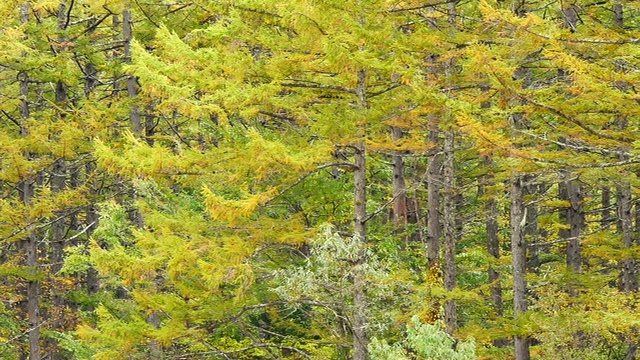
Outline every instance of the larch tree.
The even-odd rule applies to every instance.
[[[637,354],[638,226],[638,106],[640,9],[633,1],[518,1],[439,2],[364,0],[353,4],[336,1],[166,1],[148,2],[77,0],[73,1],[9,1],[0,5],[0,121],[0,298],[0,357],[9,359],[232,358],[404,359],[414,355],[435,358],[540,358],[633,359]]]

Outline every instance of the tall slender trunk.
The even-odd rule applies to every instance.
[[[84,73],[86,74],[84,88],[84,93],[86,98],[90,97],[97,86],[99,82],[97,77],[98,71],[96,67],[92,62],[88,61],[85,65]],[[94,204],[90,204],[87,208],[85,216],[85,225],[87,228],[86,235],[89,239],[97,225],[99,216],[98,215]],[[88,269],[85,281],[88,294],[96,294],[99,288],[98,275],[96,269],[92,266]],[[84,171],[87,183],[93,181],[91,180],[95,170],[95,165],[91,162],[86,162]],[[87,32],[89,36],[94,32],[95,20],[90,20],[87,25]],[[88,191],[90,195],[95,195],[97,192],[93,184],[91,184]]]
[[[30,230],[24,242],[25,244],[26,259],[25,264],[28,270],[30,276],[27,282],[27,306],[28,328],[29,360],[37,360],[41,359],[40,340],[40,309],[39,298],[40,286],[39,282],[36,278],[39,264],[38,257],[38,240],[37,235],[34,230]],[[25,121],[30,117],[29,100],[29,76],[26,72],[22,71],[18,75],[21,99],[20,108],[21,119]],[[27,209],[31,203],[34,193],[34,189],[35,179],[24,178],[19,185],[19,189],[21,192],[21,200]],[[23,24],[29,22],[29,5],[26,3],[20,6],[20,19]],[[20,131],[22,137],[28,136],[28,130],[25,125],[22,125]],[[28,225],[32,220],[27,212],[24,219]],[[32,155],[27,153],[23,155],[29,159]]]
[[[362,142],[355,146],[355,167],[354,171],[355,197],[355,235],[360,244],[363,249],[354,268],[353,289],[353,301],[354,305],[353,314],[353,334],[354,360],[364,360],[368,358],[368,352],[367,347],[368,343],[366,314],[367,308],[367,298],[366,284],[363,272],[363,266],[366,262],[364,247],[366,240],[366,171],[365,148]]]
[[[511,189],[510,193],[511,197],[510,220],[511,226],[511,244],[513,275],[513,286],[514,298],[513,303],[514,317],[518,317],[527,311],[526,288],[526,246],[524,234],[524,229],[526,222],[526,216],[523,204],[523,178],[521,174],[513,173],[511,181]],[[515,360],[529,360],[530,358],[528,337],[521,335],[514,336]]]
[[[512,264],[513,280],[513,306],[514,318],[517,318],[527,311],[527,303],[526,294],[527,290],[526,277],[526,253],[527,249],[525,236],[525,229],[527,217],[526,210],[524,206],[524,176],[514,171],[511,176],[510,193],[511,198],[510,213],[511,241]],[[517,335],[514,338],[514,360],[530,360],[529,340],[527,336]],[[514,77],[518,79],[522,79],[522,87],[525,88],[529,87],[531,83],[531,70],[519,66],[514,73]],[[511,10],[517,17],[524,17],[527,11],[526,6],[526,0],[511,0]],[[511,115],[510,121],[513,128],[517,129],[522,127],[523,118],[521,114],[516,113]]]
[[[430,126],[429,133],[429,141],[433,148],[430,152],[428,160],[427,179],[427,199],[428,203],[427,218],[427,258],[430,271],[437,271],[439,264],[440,240],[441,227],[440,222],[440,190],[442,182],[440,174],[441,172],[441,157],[438,152],[439,138],[439,131],[437,122],[433,121]]]
[[[442,230],[441,225],[441,195],[442,181],[441,170],[442,166],[441,145],[439,139],[440,136],[439,123],[435,115],[430,115],[429,136],[428,134],[429,144],[432,148],[429,152],[427,160],[427,179],[426,183],[427,187],[427,214],[426,221],[427,233],[426,252],[428,267],[426,276],[429,283],[433,285],[441,284],[442,276],[440,264],[440,239]],[[430,300],[430,304],[429,319],[434,321],[440,318],[442,303],[436,298]]]
[[[57,331],[63,331],[63,320],[65,304],[64,291],[61,287],[61,283],[56,279],[56,275],[62,267],[64,259],[65,237],[65,215],[63,210],[54,212],[55,219],[51,226],[51,246],[49,255],[50,265],[50,271],[49,275],[50,283],[49,293],[51,297],[51,308],[48,312],[44,314],[49,321],[48,328]],[[51,185],[52,191],[57,193],[64,191],[66,184],[66,179],[67,165],[65,160],[61,158],[56,160],[52,168],[51,177]],[[46,338],[46,344],[47,350],[50,354],[50,360],[57,360],[62,358],[56,339]]]
[[[634,244],[632,205],[632,191],[630,181],[623,180],[616,186],[617,196],[617,223],[618,231],[622,233],[622,239],[625,247],[631,248]],[[622,263],[622,269],[620,277],[620,290],[625,292],[638,291],[638,280],[636,274],[637,259],[625,259]],[[622,29],[624,24],[623,8],[621,4],[615,4],[612,9],[615,25]],[[616,122],[620,131],[625,131],[628,126],[628,119],[620,115],[616,115]],[[628,91],[629,84],[622,82],[613,84],[622,91]],[[620,157],[621,160],[628,160],[629,157],[628,148],[623,148]],[[616,66],[618,71],[623,71],[620,66]]]
[[[64,259],[65,237],[65,214],[64,210],[54,211],[55,219],[51,226],[51,245],[49,257],[51,264],[49,276],[51,280],[50,290],[52,309],[49,314],[45,314],[50,321],[49,328],[56,331],[63,331],[63,310],[65,307],[65,300],[63,294],[63,289],[60,289],[60,284],[56,279],[56,274],[62,267]],[[60,158],[54,161],[51,174],[51,188],[53,192],[58,193],[63,192],[67,184],[67,164],[65,158]],[[58,121],[64,122],[66,118],[65,110],[67,101],[67,86],[64,79],[60,78],[56,81],[55,92],[55,101],[58,108],[62,110],[58,112]],[[57,342],[51,338],[46,338],[46,343],[47,351],[50,353],[49,360],[57,360],[63,358]],[[62,33],[66,28],[68,21],[67,5],[63,2],[58,6],[58,30]],[[66,44],[68,39],[63,35],[59,35],[57,41],[61,44]],[[65,52],[69,50],[64,46],[60,47],[59,52]]]
[[[526,295],[527,291],[526,274],[527,269],[526,264],[526,245],[524,235],[524,228],[527,216],[524,212],[523,199],[523,180],[522,176],[518,174],[514,174],[511,179],[511,252],[513,271],[513,313],[516,318],[527,311],[527,302]],[[525,336],[517,335],[514,337],[515,345],[515,360],[529,360],[529,339]]]
[[[444,131],[444,155],[443,178],[444,182],[443,211],[444,253],[444,285],[446,290],[451,291],[455,288],[456,282],[455,246],[456,240],[455,204],[456,200],[456,195],[454,171],[454,130],[450,128]],[[450,299],[445,302],[445,322],[448,332],[452,334],[456,327],[456,301]]]
[[[36,278],[39,264],[38,257],[38,241],[37,234],[32,230],[28,235],[26,242],[26,265],[28,269],[30,277],[27,284],[27,304],[29,343],[29,360],[40,360],[40,309],[39,298],[40,286],[39,282]],[[30,180],[24,180],[21,187],[22,193],[22,200],[25,205],[29,205],[32,200],[34,188],[34,183]],[[27,215],[27,223],[32,221]]]
[[[576,179],[571,179],[572,174],[566,173],[561,173],[561,179],[564,180],[559,185],[560,198],[569,202],[569,207],[564,210],[564,217],[570,228],[566,231],[561,231],[560,236],[568,240],[566,249],[567,265],[570,270],[576,272],[581,272],[581,262],[580,237],[585,226],[585,220],[582,206],[583,196],[581,183]],[[572,32],[576,32],[579,18],[577,5],[569,2],[561,2],[560,4],[562,13],[564,17],[564,26]],[[562,81],[570,81],[567,69],[558,68],[558,79]],[[569,292],[574,293],[574,289]]]
[[[485,207],[487,219],[485,225],[487,236],[487,249],[489,254],[496,260],[501,258],[500,250],[498,232],[498,225],[497,218],[498,214],[497,207],[497,201],[492,196],[488,201]],[[492,285],[491,288],[492,300],[495,312],[500,318],[504,314],[502,294],[502,287],[500,281],[500,274],[491,266],[489,266],[488,273],[489,281]],[[487,181],[493,181],[492,177],[491,179]]]
[[[636,198],[635,207],[635,216],[634,233],[637,234],[635,235],[640,234],[640,203]]]
[[[40,349],[40,309],[39,298],[40,286],[39,282],[36,278],[39,264],[38,257],[38,239],[37,235],[34,231],[30,231],[26,240],[26,265],[28,269],[30,277],[27,284],[27,303],[29,350],[29,360],[38,360],[41,358]],[[21,186],[23,201],[26,206],[30,204],[33,196],[34,184],[31,180],[25,180]],[[27,222],[32,221],[27,216]]]
[[[492,194],[488,194],[489,188],[496,184],[492,171],[493,161],[488,157],[484,157],[484,165],[489,168],[488,173],[481,178],[478,192],[481,197],[486,198],[486,202],[484,206],[484,211],[486,219],[485,227],[487,242],[487,250],[490,256],[496,261],[501,257],[498,232],[499,228],[498,221],[498,206],[496,198]],[[499,317],[503,317],[504,313],[503,294],[500,273],[491,265],[488,266],[488,278],[491,285],[491,299],[495,313]],[[507,345],[507,339],[496,339],[493,346],[502,347]]]
[[[633,236],[632,208],[631,201],[631,187],[628,181],[623,181],[617,188],[618,218],[621,224],[622,239],[625,247],[630,248],[634,245]],[[620,277],[620,290],[624,292],[629,292],[636,291],[638,287],[636,275],[636,260],[632,259],[626,259],[622,261],[622,269]]]
[[[617,190],[618,194],[618,215],[622,232],[624,245],[628,248],[638,244],[638,240],[634,239],[631,198],[632,194],[630,183],[624,180],[619,186]],[[634,259],[625,259],[622,264],[622,271],[620,281],[620,287],[623,292],[637,292],[639,287],[637,274],[637,270],[638,261]],[[625,360],[635,360],[638,348],[638,343],[637,339],[638,331],[638,327],[633,327],[626,339],[627,349],[625,356]],[[624,29],[624,13],[622,4],[614,4],[612,9],[614,17],[614,22],[619,29]],[[636,225],[636,232],[640,233],[640,203],[636,203],[635,209]],[[622,131],[626,125],[626,119],[618,119]],[[627,154],[623,154],[622,159],[628,158]]]
[[[58,211],[54,213],[57,219],[52,223],[52,229],[51,252],[50,256],[52,273],[55,273],[61,269],[64,253],[64,212]],[[66,186],[66,162],[64,158],[58,158],[53,165],[51,175],[51,186],[53,192],[62,192]],[[67,87],[63,79],[58,79],[55,89],[55,98],[57,106],[61,109],[64,109],[67,98]],[[58,26],[59,30],[63,30],[66,22],[66,6],[63,2],[59,7],[58,12]],[[58,117],[60,121],[64,121],[65,117],[64,112],[61,112]],[[58,40],[62,43],[66,40],[61,36]],[[66,51],[63,47],[60,51]]]
[[[355,231],[354,235],[359,243],[361,249],[356,263],[353,270],[353,318],[352,322],[353,340],[353,360],[368,360],[368,338],[367,329],[368,325],[366,315],[368,306],[367,301],[367,286],[365,277],[363,271],[367,261],[366,254],[364,250],[367,240],[366,225],[366,204],[367,200],[366,191],[366,152],[364,140],[366,131],[365,124],[363,124],[359,135],[363,138],[354,145],[355,168],[354,166],[354,195]],[[360,107],[363,111],[367,107],[366,90],[366,71],[362,68],[358,73],[357,92]]]
[[[49,255],[51,263],[51,269],[52,275],[56,273],[62,268],[64,257],[64,240],[65,230],[64,211],[56,211],[54,214],[55,218],[52,223],[51,240],[51,252]],[[66,186],[66,181],[67,165],[65,159],[57,159],[52,166],[51,177],[51,188],[53,192],[62,192]]]
[[[444,244],[444,287],[449,292],[453,291],[456,285],[456,265],[455,261],[456,249],[456,230],[459,224],[456,221],[456,202],[458,198],[455,183],[454,154],[455,128],[455,120],[448,114],[447,123],[447,127],[444,131],[444,138],[443,191],[443,222]],[[445,302],[444,308],[445,318],[445,323],[448,333],[453,334],[456,328],[457,317],[455,300],[450,299]],[[448,21],[451,34],[456,31],[457,1],[451,1],[448,5]],[[451,59],[445,66],[446,81],[449,82],[455,67],[455,59]]]
[[[618,230],[622,235],[622,239],[623,243],[626,248],[633,248],[638,242],[633,231],[632,196],[632,189],[629,181],[624,180],[619,182],[616,188],[617,196],[617,224]],[[621,266],[621,271],[619,281],[619,290],[626,293],[637,292],[639,288],[637,272],[638,261],[633,258],[623,259]],[[625,335],[625,341],[627,345],[625,360],[635,360],[638,347],[638,326],[632,326],[628,334]],[[619,3],[613,7],[614,19],[617,26],[622,27],[624,22],[623,13],[623,9]],[[628,119],[622,116],[618,115],[616,121],[620,130],[623,131],[628,127]],[[629,159],[628,148],[623,148],[623,152],[620,156],[621,161]],[[623,91],[629,85],[624,83],[619,83],[615,85]],[[636,217],[638,214],[638,204],[636,204]]]
[[[123,30],[124,52],[124,60],[126,63],[130,63],[132,58],[131,47],[131,43],[133,38],[131,13],[129,9],[123,10]],[[133,133],[138,136],[142,136],[142,127],[140,110],[138,105],[134,104],[131,108],[130,113],[130,120]],[[138,90],[136,78],[132,75],[128,75],[126,83],[128,96],[133,99],[137,96]]]
[[[538,272],[540,264],[540,255],[539,257],[540,247],[539,243],[540,235],[538,224],[538,217],[539,213],[537,204],[535,203],[525,204],[527,217],[526,220],[526,225],[524,230],[526,243],[528,244],[527,249],[529,253],[528,268],[533,272]],[[538,195],[540,191],[540,186],[537,184],[530,184],[523,189],[527,195]]]
[[[394,152],[392,156],[393,170],[393,216],[394,224],[401,232],[407,223],[408,210],[407,208],[406,185],[404,173],[404,162],[403,158],[398,152]],[[396,127],[391,128],[392,135],[394,140],[398,140],[402,138],[402,130]]]
[[[578,274],[581,270],[581,262],[580,237],[585,226],[585,218],[582,206],[584,196],[582,186],[578,180],[574,179],[568,179],[563,175],[565,178],[559,184],[559,198],[568,202],[568,206],[563,210],[561,216],[569,227],[569,229],[560,231],[560,237],[568,240],[567,241],[566,255],[567,267]]]
[[[622,236],[622,240],[625,247],[631,249],[638,241],[634,239],[633,226],[632,199],[632,189],[629,181],[624,180],[619,183],[616,188],[617,198],[617,211],[618,229]],[[621,261],[621,271],[619,281],[619,290],[626,293],[637,292],[639,288],[638,277],[637,260],[633,258],[629,258]],[[633,326],[630,330],[630,334],[626,335],[627,350],[625,356],[625,360],[635,360],[638,346],[637,339],[638,326]],[[624,130],[627,125],[626,119],[620,117],[618,121],[620,129]],[[620,157],[623,161],[629,158],[626,149]]]
[[[611,223],[611,192],[609,186],[604,186],[601,191],[601,202],[602,206],[601,217],[601,225],[603,229],[608,229]]]
[[[88,228],[86,232],[87,237],[90,238],[93,232],[97,227],[99,218],[95,204],[90,204],[86,211],[85,224]],[[85,280],[88,295],[97,294],[100,286],[98,272],[92,265],[88,270]],[[89,161],[85,166],[85,171],[87,179],[91,179],[95,171],[95,164]],[[89,186],[89,193],[93,195],[97,193],[97,190],[92,182]]]

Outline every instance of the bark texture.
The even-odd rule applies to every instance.
[[[440,222],[440,191],[442,183],[441,176],[441,157],[437,149],[439,142],[439,134],[438,125],[433,123],[429,132],[429,142],[434,147],[429,156],[427,174],[428,209],[427,216],[427,258],[430,269],[436,269],[439,263],[440,241],[440,235],[441,231]]]
[[[456,223],[455,219],[456,201],[456,193],[454,171],[454,134],[453,129],[447,129],[444,133],[444,162],[443,173],[444,187],[443,210],[444,248],[444,285],[446,290],[451,291],[455,288],[456,282],[455,246],[456,240]],[[445,303],[445,322],[447,330],[451,334],[454,332],[456,327],[456,304],[455,300],[447,300]]]
[[[353,360],[367,360],[368,358],[367,309],[367,293],[365,277],[363,273],[363,266],[367,261],[364,249],[367,240],[366,227],[366,203],[367,199],[366,192],[366,154],[364,141],[362,140],[353,146],[355,151],[354,186],[355,237],[360,244],[361,248],[358,260],[354,266],[353,283],[353,317],[352,321],[353,343]],[[366,71],[361,69],[358,73],[358,81],[357,92],[361,108],[366,108]],[[364,138],[365,130],[363,127],[361,134]]]
[[[127,9],[123,11],[123,31],[124,53],[124,60],[127,64],[131,62],[131,44],[133,37],[131,12]],[[131,108],[130,113],[130,120],[133,133],[138,136],[142,136],[142,127],[140,110],[138,105],[134,104]],[[136,78],[128,74],[126,84],[128,96],[131,98],[135,98],[138,94],[138,90]]]
[[[584,196],[581,183],[576,179],[566,179],[566,175],[565,178],[559,185],[559,198],[568,202],[568,206],[563,209],[561,216],[569,228],[560,231],[560,237],[567,240],[566,258],[567,266],[573,271],[579,273],[581,270],[581,261],[580,238],[585,226],[585,216],[582,205],[584,200]]]
[[[524,234],[524,228],[526,224],[526,214],[524,213],[522,176],[517,173],[512,176],[510,196],[511,195],[510,221],[511,225],[511,244],[513,275],[514,309],[514,315],[516,318],[527,311],[526,288],[526,246]],[[527,336],[517,335],[514,338],[515,356],[515,360],[530,360],[529,343]]]
[[[36,278],[39,263],[38,258],[38,237],[34,230],[30,230],[24,242],[26,257],[25,264],[31,277],[27,282],[27,303],[29,358],[31,360],[37,360],[41,359],[40,337],[40,308],[39,299],[40,285]],[[20,112],[23,122],[30,118],[29,97],[29,75],[24,71],[19,73],[19,83],[21,100],[20,107]],[[21,192],[21,200],[27,206],[31,204],[34,193],[35,180],[31,178],[24,178],[19,185],[19,189]],[[20,10],[21,21],[23,24],[29,22],[29,5],[25,3],[21,5]],[[20,129],[21,136],[28,136],[28,130],[24,124]],[[28,214],[25,214],[25,220],[26,224],[30,224],[32,220]],[[31,158],[31,154],[25,154],[25,158]]]

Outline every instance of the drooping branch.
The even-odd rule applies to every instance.
[[[595,131],[591,128],[576,118],[565,113],[554,107],[534,101],[519,93],[515,93],[516,97],[524,102],[535,106],[545,110],[570,122],[574,124],[584,130],[593,135],[611,140],[620,141],[626,143],[631,143],[634,141],[630,138],[619,136],[614,136]]]
[[[331,167],[341,167],[353,169],[354,165],[350,163],[330,163],[326,164],[320,165],[314,169],[304,174],[299,177],[292,183],[288,185],[278,192],[277,194],[261,203],[261,206],[264,206],[272,202],[276,199],[280,197],[289,191],[293,188],[301,183],[310,176],[316,173],[320,170]]]

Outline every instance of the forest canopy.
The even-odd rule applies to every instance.
[[[0,3],[0,300],[0,359],[128,359],[517,359],[637,359],[640,336],[640,179],[640,2],[629,0],[509,0],[360,0],[356,1],[210,0],[7,0]]]

